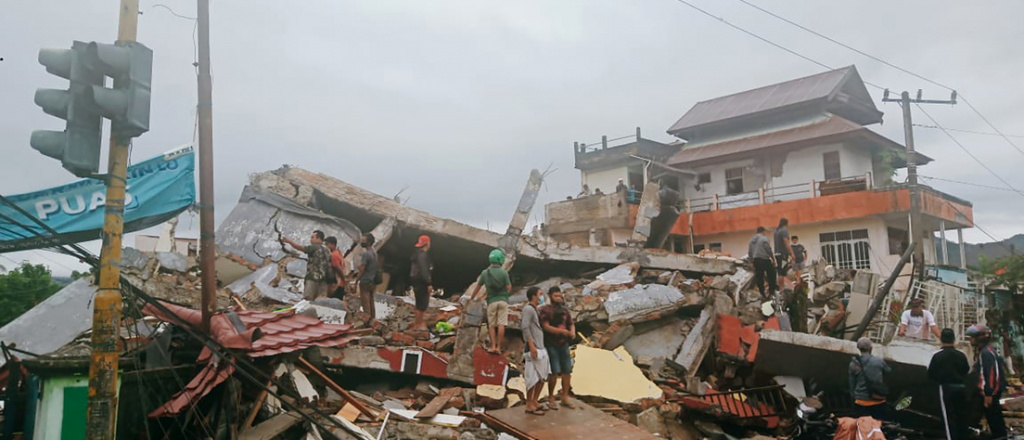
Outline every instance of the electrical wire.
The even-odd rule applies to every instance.
[[[165,9],[173,15],[180,18],[188,20],[192,20],[194,21],[198,19],[195,17],[190,17],[179,14],[172,9],[166,5],[162,4],[155,4],[151,6],[154,8],[161,8]]]
[[[935,180],[977,187],[996,190],[1007,191],[1013,192],[1014,190],[1009,188],[986,185],[967,182],[956,180],[948,179],[926,176],[919,175],[918,177],[924,179],[931,180]]]
[[[973,134],[995,136],[1001,136],[1001,134],[999,133],[960,129],[950,128],[947,127],[946,130],[954,132],[959,132]],[[931,129],[940,129],[940,127],[936,126],[914,123],[916,124],[911,124],[915,127]],[[1018,138],[1024,138],[1024,135],[1014,135],[1003,135],[1002,136]]]
[[[957,93],[956,89],[894,64],[879,57],[875,56],[813,30],[752,3],[748,0],[737,0],[740,2],[782,21],[828,41],[866,57],[894,69],[939,87]],[[958,93],[959,98],[963,102],[991,128],[1018,152],[1024,154],[1023,150],[1004,134],[983,114],[974,106],[973,106],[964,94]]]
[[[1013,250],[1006,246],[1003,242],[1004,240],[997,239],[991,234],[983,228],[975,221],[972,218],[972,225],[977,228],[994,242],[1005,249],[1009,252],[1013,253]],[[957,212],[960,215],[966,218],[968,217],[948,200],[944,200],[950,208]],[[963,243],[960,243],[960,247],[964,245]]]
[[[915,104],[920,111],[934,124],[940,128],[946,136],[980,165],[1004,184],[1008,188],[1024,197],[1024,193],[1016,189],[1007,181],[1000,176],[972,153],[947,131],[921,106],[919,104]]]

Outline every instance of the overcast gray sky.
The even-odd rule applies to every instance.
[[[665,130],[695,102],[820,72],[824,69],[742,33],[673,0],[485,0],[345,0],[288,2],[213,0],[212,39],[217,220],[228,214],[250,174],[288,164],[323,172],[389,197],[408,185],[409,205],[478,226],[505,229],[531,168],[557,167],[540,199],[541,204],[576,193],[580,175],[573,168],[572,143],[630,134],[638,125],[647,137],[668,142]],[[1024,2],[755,0],[756,4],[891,62],[958,89],[1005,134],[1024,135],[1024,89],[1021,85]],[[72,40],[111,41],[116,37],[117,0],[7,2],[0,10],[0,141],[7,160],[0,161],[0,193],[15,194],[75,180],[55,162],[27,146],[31,129],[61,129],[60,121],[46,115],[32,102],[35,88],[65,85],[35,61],[40,47],[69,47]],[[160,3],[185,16],[195,17],[195,1],[142,0],[138,38],[155,51],[151,131],[135,141],[133,159],[142,160],[194,139],[196,93],[192,21],[172,16]],[[947,99],[948,92],[794,28],[735,0],[689,0],[725,19],[835,68],[855,63],[865,80],[896,90],[924,88],[926,98]],[[974,202],[975,221],[1000,240],[1021,231],[1024,195],[946,182],[929,182],[938,189]],[[937,130],[918,128],[917,148],[937,161],[922,168],[921,174],[999,187],[1005,186]],[[1023,155],[997,136],[953,133],[969,150],[1015,187],[1024,189]],[[945,127],[992,132],[967,106],[928,106],[928,111]],[[29,252],[5,255],[1,265],[25,259],[49,264],[58,275],[78,265],[66,257]],[[887,122],[876,130],[903,143],[898,106],[881,103],[881,91],[870,89]],[[967,242],[990,241],[976,228],[966,232]],[[198,228],[198,220],[185,215],[181,228]],[[914,122],[931,125],[922,114]],[[1024,138],[1010,138],[1023,148]]]

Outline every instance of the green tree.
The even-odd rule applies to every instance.
[[[1010,289],[1011,292],[1017,293],[1024,279],[1024,255],[1009,255],[993,261],[986,260],[983,256],[979,257],[981,269],[982,273],[993,278]]]
[[[40,264],[32,264],[25,262],[20,266],[0,276],[0,326],[5,325],[61,289],[61,286],[52,280],[50,269]]]

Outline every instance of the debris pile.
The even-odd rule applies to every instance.
[[[540,186],[533,175],[507,234],[496,234],[413,209],[335,179],[292,168],[254,175],[240,201],[217,232],[217,310],[208,332],[200,329],[198,268],[195,259],[171,253],[146,253],[126,248],[122,264],[125,289],[118,435],[124,438],[339,439],[475,439],[656,438],[792,437],[801,423],[796,408],[815,407],[839,416],[850,412],[846,369],[856,349],[850,335],[879,293],[880,275],[834,269],[823,260],[811,263],[803,276],[790,278],[780,293],[763,299],[753,284],[752,268],[743,260],[711,253],[700,257],[639,248],[577,248],[525,237],[516,221],[533,206],[529,193]],[[66,395],[87,385],[91,283],[80,279],[1,330],[7,395]],[[519,330],[528,287],[559,288],[575,325],[569,408],[551,400],[544,415],[527,414],[524,354],[529,350]],[[365,313],[351,284],[344,295],[304,300],[307,257],[285,245],[283,238],[305,241],[316,229],[336,238],[348,274],[359,269],[359,237],[369,230],[382,263],[381,283],[374,283],[374,317]],[[868,334],[880,344],[874,352],[892,365],[891,391],[917,397],[899,417],[910,426],[934,425],[934,403],[925,373],[933,346],[895,337],[891,310],[900,311],[900,301],[888,301]],[[490,352],[486,303],[469,298],[493,248],[506,250],[512,283],[508,327],[499,353]],[[408,273],[414,240],[421,234],[431,234],[435,289],[424,314],[428,331],[414,329],[416,310]],[[39,402],[12,399],[4,411],[27,428],[68,424],[72,413],[50,409],[29,415],[23,410]],[[544,386],[541,401],[562,391]],[[49,332],[33,331],[41,321],[52,327]]]

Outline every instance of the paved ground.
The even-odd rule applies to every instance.
[[[522,431],[539,440],[566,440],[603,439],[646,440],[659,438],[633,425],[605,413],[578,400],[572,402],[577,408],[573,410],[562,407],[559,411],[548,411],[543,417],[525,413],[523,406],[487,412],[488,414]]]

